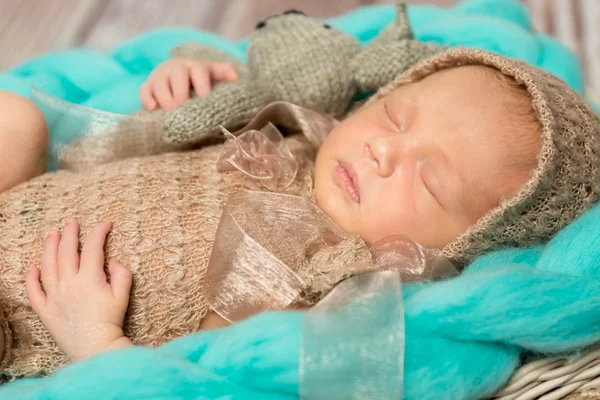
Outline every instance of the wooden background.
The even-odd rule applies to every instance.
[[[216,32],[231,38],[238,38],[250,33],[256,23],[267,16],[292,8],[300,9],[311,15],[326,17],[342,13],[362,5],[391,2],[388,0],[0,0],[0,70],[6,69],[24,60],[51,50],[57,50],[77,46],[84,46],[102,50],[109,49],[133,36],[153,28],[178,25],[190,26]],[[523,0],[531,10],[535,25],[539,30],[555,35],[577,53],[585,67],[589,86],[600,94],[600,0]],[[411,3],[432,3],[442,5],[452,5],[459,0],[412,0]]]

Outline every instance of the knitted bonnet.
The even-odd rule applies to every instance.
[[[426,60],[400,76],[377,92],[366,105],[381,98],[402,85],[420,80],[436,72],[449,68],[467,65],[480,65],[495,68],[525,87],[533,100],[533,109],[542,127],[541,151],[538,156],[538,164],[530,179],[514,197],[504,201],[485,215],[460,236],[444,248],[443,252],[457,264],[463,266],[484,253],[502,248],[527,246],[546,242],[562,228],[590,207],[598,198],[600,191],[599,163],[600,151],[600,118],[584,99],[561,80],[547,72],[518,60],[506,58],[486,51],[456,47]]]

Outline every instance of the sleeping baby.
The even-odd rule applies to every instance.
[[[278,192],[313,200],[334,225],[353,239],[334,251],[336,261],[351,258],[347,254],[368,254],[369,246],[396,235],[405,235],[425,247],[439,249],[460,269],[480,254],[508,246],[526,246],[546,241],[595,202],[600,190],[597,159],[600,141],[600,119],[579,95],[557,78],[527,64],[482,51],[456,48],[428,59],[382,88],[361,108],[332,128],[318,150],[305,135],[292,135],[283,139],[298,165],[293,181]],[[101,352],[133,345],[157,346],[176,337],[225,324],[208,302],[209,282],[205,277],[226,200],[241,190],[265,191],[260,181],[237,169],[219,173],[218,164],[225,143],[190,151],[126,159],[78,172],[64,171],[45,174],[0,194],[0,221],[4,233],[0,238],[0,326],[3,332],[2,369],[7,376],[49,374],[69,360],[79,360]],[[297,274],[309,277],[321,273],[317,268],[303,273],[301,262]]]

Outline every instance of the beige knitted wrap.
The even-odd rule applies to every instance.
[[[93,157],[83,152],[78,153],[85,163],[67,152],[64,161],[77,170],[46,174],[0,195],[0,277],[0,324],[5,334],[6,350],[0,361],[1,370],[10,377],[50,373],[67,361],[29,305],[25,290],[25,275],[29,266],[39,264],[46,232],[61,228],[66,218],[77,217],[82,229],[82,240],[99,221],[112,220],[114,225],[107,244],[107,257],[116,257],[133,272],[134,280],[130,305],[125,323],[125,334],[138,345],[157,346],[174,338],[197,331],[208,309],[205,277],[211,251],[225,202],[230,195],[242,189],[265,190],[261,183],[237,171],[222,173],[217,172],[218,155],[223,145],[215,145],[194,151],[157,154],[178,149],[156,141],[161,134],[160,115],[151,116],[148,126],[125,120],[119,126],[121,136],[93,137],[69,149],[93,149]],[[507,246],[522,246],[545,241],[592,204],[600,192],[598,164],[600,121],[584,100],[554,76],[522,63],[479,50],[453,49],[420,64],[377,93],[374,99],[380,98],[400,85],[417,80],[442,69],[462,65],[475,64],[492,66],[525,85],[532,95],[534,108],[543,127],[542,151],[539,157],[539,165],[531,179],[516,196],[490,212],[468,231],[444,249],[445,254],[462,265],[481,253]],[[284,192],[295,195],[306,195],[311,192],[316,150],[303,136],[292,136],[285,140],[298,163],[298,172],[294,181]],[[363,242],[350,237],[338,248],[314,257],[317,263],[343,268],[348,262],[371,257]],[[335,270],[322,283],[327,290],[339,280],[339,270]],[[311,280],[314,271],[307,268],[308,282],[319,290],[320,286]]]
[[[444,249],[444,254],[460,265],[464,265],[477,256],[503,247],[526,246],[546,242],[562,228],[591,206],[598,198],[600,191],[600,118],[584,99],[558,78],[549,73],[518,60],[510,59],[485,51],[463,48],[455,48],[422,62],[379,91],[368,103],[375,101],[402,85],[420,80],[440,70],[466,65],[483,65],[495,68],[525,86],[533,99],[533,107],[542,126],[542,148],[538,158],[538,166],[531,178],[519,193],[488,213],[467,231]]]
[[[223,207],[228,196],[239,189],[266,190],[258,182],[236,171],[222,174],[216,171],[220,144],[199,150],[127,159],[77,172],[62,171],[46,174],[0,195],[0,296],[1,326],[5,332],[6,350],[1,362],[2,372],[12,377],[51,373],[67,361],[29,305],[25,288],[25,275],[29,266],[38,264],[42,253],[45,236],[48,231],[61,228],[66,217],[75,217],[80,222],[83,240],[94,225],[103,220],[112,220],[114,225],[106,247],[108,256],[117,258],[133,272],[134,279],[130,305],[125,323],[125,334],[138,345],[157,346],[174,338],[197,331],[208,307],[205,297],[204,276]],[[297,195],[307,194],[312,186],[315,150],[303,136],[296,136],[285,139],[299,166],[297,177],[284,192]]]

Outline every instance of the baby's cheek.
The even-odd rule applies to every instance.
[[[444,219],[437,215],[432,211],[428,213],[424,213],[406,204],[391,208],[380,207],[363,213],[361,227],[361,237],[368,243],[372,244],[385,238],[396,235],[405,235],[422,245],[429,247],[439,247],[445,240],[444,228],[445,224]]]
[[[331,196],[327,201],[324,207],[321,206],[333,221],[343,230],[348,233],[360,233],[360,220],[357,213],[353,208],[348,206],[347,202],[338,196]]]
[[[363,209],[361,216],[361,226],[360,235],[366,242],[371,244],[390,236],[402,234],[407,234],[407,228],[411,225],[405,217],[404,213],[397,210],[391,210],[380,207],[367,210]]]

